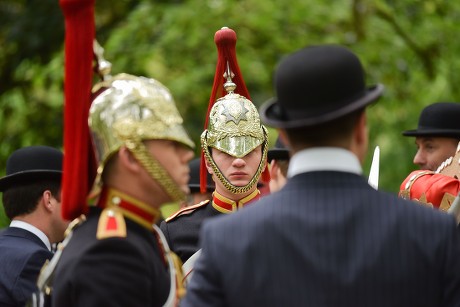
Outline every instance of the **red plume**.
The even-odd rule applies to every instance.
[[[250,96],[239,67],[236,56],[236,45],[237,37],[235,31],[229,28],[225,27],[216,32],[214,38],[217,47],[218,55],[214,80],[205,121],[204,129],[207,130],[210,111],[217,99],[224,96],[226,92],[223,86],[224,82],[226,81],[223,76],[227,69],[227,63],[230,69],[235,75],[232,80],[236,84],[236,88],[234,92],[251,100]],[[205,159],[203,149],[201,152],[200,177],[200,193],[206,193],[207,177],[207,171],[205,165]],[[268,173],[267,167],[262,174],[263,179],[267,175],[263,173]]]
[[[90,98],[92,82],[93,43],[95,35],[94,12],[94,0],[60,0],[60,5],[64,14],[66,31],[65,40],[65,72],[64,89],[65,93],[64,106],[64,154],[62,188],[62,214],[65,219],[74,219],[83,213],[87,213],[87,195],[94,179],[96,166],[94,154],[92,149],[88,124],[88,115],[91,102]]]

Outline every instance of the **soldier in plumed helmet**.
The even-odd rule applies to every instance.
[[[98,167],[92,195],[94,202],[90,207],[85,203],[72,208],[71,215],[81,213],[86,215],[74,220],[67,236],[53,260],[42,272],[38,285],[47,293],[51,293],[52,306],[176,306],[186,290],[176,281],[181,278],[181,264],[179,258],[171,252],[165,239],[156,223],[160,217],[160,207],[166,203],[184,200],[188,192],[189,162],[193,157],[194,144],[187,134],[182,124],[183,120],[177,109],[170,91],[157,80],[125,74],[113,76],[104,76],[104,80],[94,87],[95,96],[90,107],[88,122]]]
[[[197,204],[180,210],[160,225],[171,248],[181,259],[184,263],[184,274],[188,276],[199,253],[198,239],[201,226],[204,220],[220,215],[233,213],[258,200],[260,196],[257,184],[262,175],[267,174],[266,161],[268,146],[268,136],[266,128],[261,124],[257,109],[249,99],[249,95],[241,75],[235,56],[236,35],[234,31],[228,28],[223,28],[216,32],[215,39],[219,54],[213,89],[204,131],[201,136],[202,157],[201,162],[201,189],[205,191],[207,172],[211,173],[215,188],[212,199]],[[219,90],[223,92],[223,97],[216,99]]]

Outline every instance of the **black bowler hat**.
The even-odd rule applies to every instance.
[[[281,62],[276,71],[274,81],[276,96],[261,106],[260,113],[262,120],[268,125],[280,128],[294,128],[312,126],[324,123],[339,118],[363,107],[378,99],[382,95],[383,85],[379,84],[371,87],[366,87],[364,71],[358,57],[346,48],[335,45],[318,45],[304,48],[288,56]]]
[[[268,162],[271,162],[273,159],[278,160],[289,160],[289,151],[285,145],[281,140],[279,136],[276,140],[275,145],[273,148],[268,150],[267,157]]]
[[[50,179],[61,180],[62,171],[63,155],[61,151],[47,146],[31,146],[19,149],[13,152],[7,160],[6,169],[6,176],[0,178],[0,191],[3,192],[13,185],[28,183],[39,180]]]
[[[190,170],[190,179],[188,183],[189,188],[191,193],[196,193],[200,192],[200,158],[198,158],[191,160],[189,164]],[[215,188],[213,179],[212,178],[211,174],[207,173],[207,180],[206,191],[209,192],[213,192]]]
[[[448,102],[437,102],[425,107],[422,111],[420,115],[417,129],[404,131],[402,134],[405,136],[432,136],[445,137],[460,138],[460,103]]]

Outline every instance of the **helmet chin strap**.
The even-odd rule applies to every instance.
[[[141,140],[126,140],[125,144],[129,150],[133,153],[134,157],[138,160],[147,172],[148,172],[152,179],[156,180],[166,193],[170,196],[172,201],[176,202],[176,201],[180,202],[186,199],[186,195],[158,161],[154,159],[148,151],[144,144]]]
[[[268,149],[268,134],[264,126],[264,139],[262,152],[262,156],[257,170],[255,174],[249,182],[249,183],[244,186],[236,186],[231,183],[222,173],[216,164],[211,155],[207,141],[207,129],[201,136],[201,142],[204,155],[213,170],[214,173],[218,179],[228,191],[234,194],[241,194],[245,193],[249,191],[257,184],[262,173],[265,167],[264,161],[266,161]]]

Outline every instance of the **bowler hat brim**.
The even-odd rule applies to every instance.
[[[289,151],[286,149],[270,149],[269,151],[268,149],[267,158],[268,162],[271,162],[273,159],[278,160],[289,160]]]
[[[269,126],[280,128],[296,128],[313,126],[328,122],[351,113],[370,104],[378,99],[382,94],[384,87],[381,83],[368,88],[362,97],[350,103],[348,103],[331,111],[320,114],[293,119],[294,118],[287,118],[280,108],[280,103],[276,97],[270,99],[261,106],[259,113],[263,122]],[[307,96],[303,99],[308,99],[308,94]],[[307,110],[303,110],[303,112],[307,112]]]
[[[19,172],[0,178],[0,191],[3,192],[12,186],[36,181],[41,180],[39,181],[48,180],[54,180],[58,181],[61,180],[62,173],[61,171],[45,170],[33,170],[27,171]]]
[[[444,137],[455,138],[459,138],[460,140],[460,130],[450,129],[417,129],[415,130],[409,130],[402,132],[403,136],[411,136],[415,137],[420,136]]]

